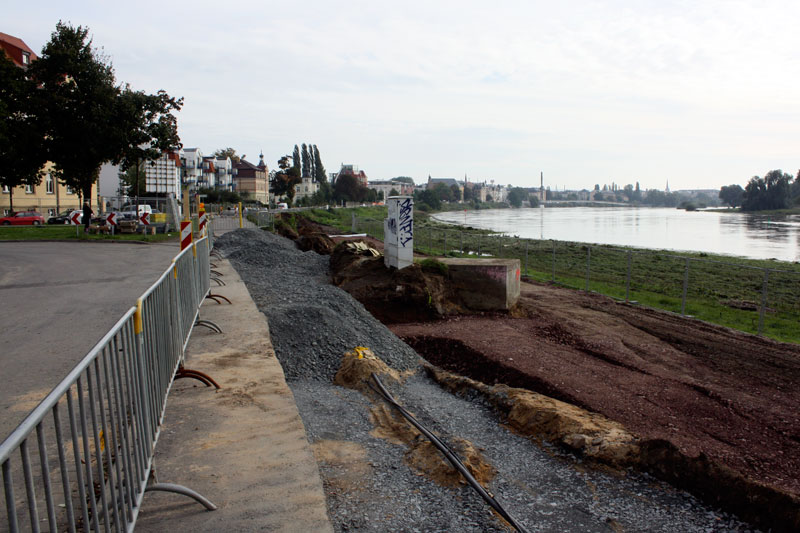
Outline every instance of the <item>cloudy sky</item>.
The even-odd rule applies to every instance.
[[[538,185],[540,170],[550,188],[589,189],[595,185],[639,183],[643,189],[717,188],[780,168],[796,176],[800,163],[800,1],[478,1],[240,1],[29,1],[4,5],[0,31],[20,37],[38,54],[59,19],[90,28],[95,43],[112,60],[118,81],[151,93],[161,89],[186,100],[179,117],[180,134],[185,147],[200,147],[206,154],[229,145],[255,162],[261,149],[270,168],[297,143],[317,144],[328,172],[337,170],[342,162],[356,164],[373,180],[405,175],[420,181],[428,176],[468,178],[524,186]]]

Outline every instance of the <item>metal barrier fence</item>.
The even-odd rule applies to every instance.
[[[5,506],[0,511],[0,524],[6,523],[10,531],[40,531],[46,522],[48,531],[132,531],[146,490],[169,490],[191,496],[210,509],[216,508],[199,494],[180,486],[148,483],[153,466],[154,452],[165,410],[166,400],[177,369],[183,360],[187,343],[200,306],[209,289],[209,242],[204,238],[177,256],[173,263],[80,362],[0,445]]]
[[[624,301],[695,317],[703,320],[754,333],[765,334],[778,339],[800,343],[800,270],[793,270],[791,265],[776,263],[776,268],[765,268],[734,259],[726,261],[648,250],[641,250],[559,241],[530,239],[427,227],[417,229],[415,236],[415,250],[433,255],[514,258],[520,259],[523,274],[533,279],[604,294]],[[383,221],[359,218],[352,229],[383,240]]]
[[[241,228],[254,228],[258,226],[250,219],[251,217],[249,212],[244,212],[240,219],[239,215],[213,215],[209,216],[208,226],[213,226],[216,233],[218,234],[224,231],[229,231]]]

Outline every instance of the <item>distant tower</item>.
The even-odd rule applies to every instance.
[[[263,151],[262,151],[259,156],[260,160],[258,166],[260,168],[265,168],[266,166],[264,159]]]
[[[543,183],[543,171],[541,171],[540,174],[540,200],[543,201],[545,200],[544,190]]]
[[[668,193],[670,192],[668,180],[666,182],[666,187],[665,192]]]

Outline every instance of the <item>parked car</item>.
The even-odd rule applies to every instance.
[[[40,225],[45,223],[45,219],[40,213],[33,211],[29,211],[27,212],[18,212],[10,216],[0,218],[0,224],[5,225]]]
[[[139,204],[138,206],[134,204],[125,204],[118,213],[122,218],[127,219],[136,219],[140,217],[144,212],[152,213],[153,210],[151,206],[147,204]]]
[[[70,224],[69,218],[71,214],[76,209],[71,209],[62,212],[47,219],[47,224]],[[82,217],[82,213],[79,214],[78,223],[80,224]]]

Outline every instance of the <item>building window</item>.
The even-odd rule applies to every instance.
[[[51,208],[49,208],[48,211],[48,215],[51,216],[55,216],[56,214],[56,213],[55,209]]]
[[[26,194],[32,194],[34,193],[34,189],[32,185],[28,184],[25,185],[25,190]]]
[[[3,185],[2,188],[2,193],[6,194],[10,193],[9,187],[7,185]]]
[[[22,55],[22,64],[27,66],[28,65],[30,64],[30,54],[26,52],[23,52]]]
[[[67,186],[69,185],[65,186],[66,190],[66,194],[70,195],[74,195],[75,193],[73,189],[69,186]]]
[[[49,194],[53,194],[54,192],[54,181],[50,173],[49,172],[46,176],[45,180],[46,186],[46,193]]]

